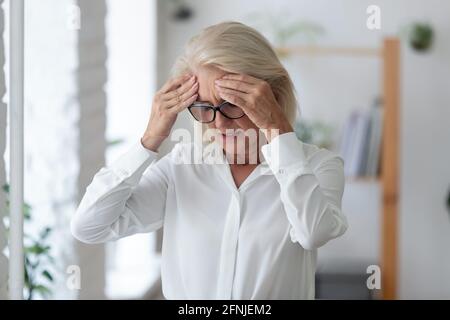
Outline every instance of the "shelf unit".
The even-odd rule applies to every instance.
[[[397,299],[397,275],[398,269],[397,265],[398,245],[398,206],[399,148],[399,119],[400,97],[400,41],[396,38],[384,38],[381,48],[351,47],[332,47],[310,46],[281,47],[276,50],[280,57],[288,55],[313,56],[329,56],[370,57],[380,59],[382,63],[382,91],[384,112],[383,117],[383,127],[381,151],[381,170],[380,177],[352,177],[346,181],[369,182],[379,182],[382,189],[381,238],[380,264],[382,281],[381,286],[381,299]]]

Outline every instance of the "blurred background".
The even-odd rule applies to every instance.
[[[226,20],[237,20],[256,28],[270,40],[293,79],[300,104],[296,132],[300,139],[340,153],[344,157],[347,180],[342,207],[349,220],[349,229],[345,235],[320,249],[316,281],[317,299],[450,299],[450,115],[450,2],[443,0],[334,0],[244,0],[213,1],[203,0],[25,0],[25,165],[24,169],[26,282],[25,299],[162,299],[159,275],[161,232],[136,235],[103,245],[87,246],[76,241],[70,234],[69,223],[87,186],[100,168],[110,163],[140,138],[146,127],[154,93],[168,79],[170,68],[188,39],[207,26]],[[3,187],[0,197],[0,299],[7,298],[8,243],[9,145],[8,126],[9,1],[1,1],[0,78],[0,149],[4,156],[0,160],[0,182]],[[192,128],[187,112],[179,116],[175,127]],[[68,284],[81,271],[80,287]],[[169,152],[173,144],[168,141],[161,150],[161,154]]]

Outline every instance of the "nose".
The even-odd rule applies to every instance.
[[[216,115],[214,122],[215,127],[220,130],[223,130],[231,127],[230,125],[232,120],[225,117],[218,111],[217,110]]]

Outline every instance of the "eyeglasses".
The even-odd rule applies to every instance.
[[[216,116],[216,112],[218,111],[225,117],[229,119],[238,119],[244,116],[245,114],[242,109],[224,100],[220,105],[216,106],[203,102],[195,102],[190,106],[188,108],[189,111],[194,118],[196,120],[202,123],[210,123],[214,121]]]

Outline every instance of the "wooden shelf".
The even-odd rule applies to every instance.
[[[349,47],[335,47],[301,46],[276,48],[276,52],[281,56],[294,55],[361,57],[374,57],[382,60],[382,77],[383,103],[384,110],[383,117],[383,128],[381,152],[381,172],[380,177],[347,177],[345,182],[370,183],[380,183],[382,190],[381,237],[381,258],[380,265],[382,274],[381,295],[382,299],[395,299],[397,295],[397,279],[398,231],[398,208],[399,144],[400,88],[400,41],[396,38],[385,38],[381,48]]]

